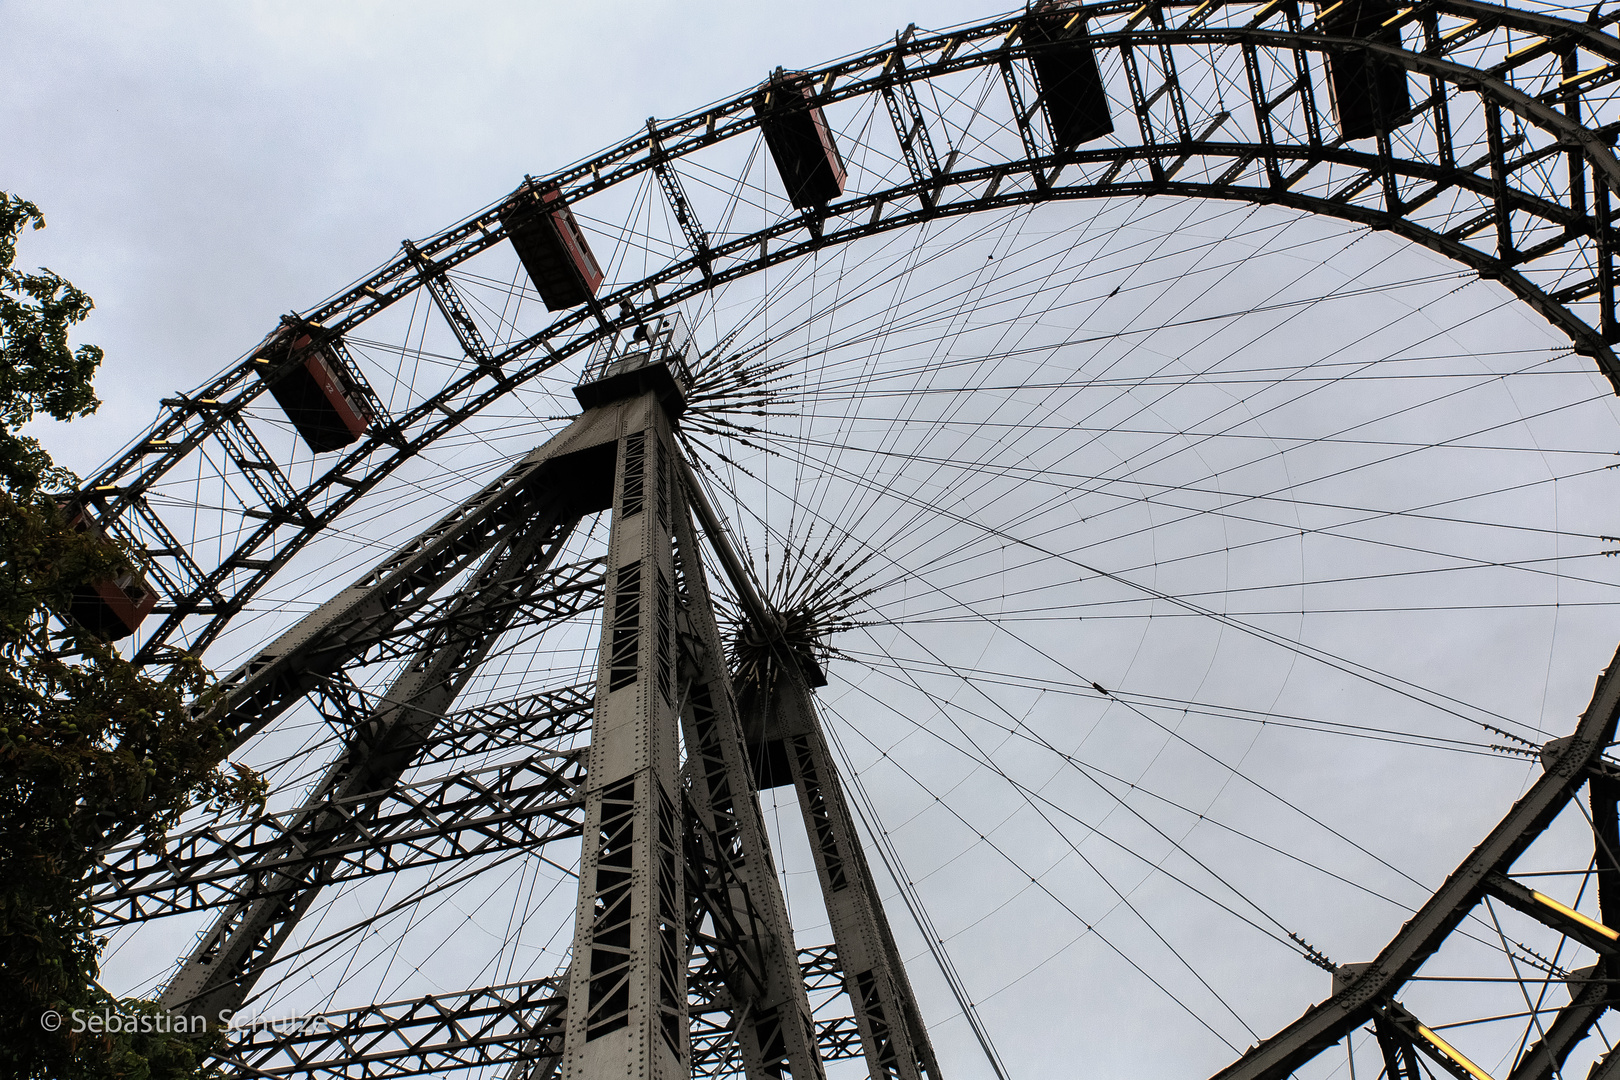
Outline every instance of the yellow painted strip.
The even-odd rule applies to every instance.
[[[1259,21],[1273,8],[1283,1],[1281,0],[1269,0],[1258,12],[1255,21]]]
[[[1450,30],[1441,35],[1441,40],[1445,41],[1457,36],[1470,29],[1478,24],[1478,20],[1469,20],[1469,21]]]
[[[1414,10],[1411,6],[1402,9],[1389,19],[1384,21],[1380,26],[1387,27],[1397,22],[1402,20]]]
[[[1436,1033],[1420,1023],[1418,1027],[1419,1034],[1454,1062],[1478,1080],[1493,1080],[1492,1077]]]
[[[1585,927],[1611,940],[1620,940],[1620,931],[1615,930],[1584,915],[1548,896],[1537,891],[1532,891],[1531,895],[1538,902],[1554,910]]]
[[[1066,30],[1070,29],[1081,17],[1082,13],[1077,12],[1065,23],[1063,29]]]
[[[1546,43],[1546,38],[1537,37],[1532,39],[1529,43],[1511,51],[1504,56],[1504,60],[1511,60],[1540,47]]]
[[[1143,4],[1132,12],[1128,18],[1126,24],[1127,28],[1133,25],[1140,16],[1147,10],[1148,4]],[[1340,0],[1341,4],[1345,0]]]
[[[1200,15],[1205,9],[1209,7],[1213,0],[1203,0],[1203,3],[1199,4],[1188,17],[1187,22],[1190,23]]]
[[[1562,80],[1559,85],[1560,87],[1569,85],[1573,83],[1578,82],[1607,69],[1610,65],[1601,65],[1568,77]]]
[[[1324,10],[1319,14],[1316,25],[1320,26],[1326,18],[1344,4],[1345,0],[1337,0],[1337,2]]]

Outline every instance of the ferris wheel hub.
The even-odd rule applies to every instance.
[[[610,336],[600,343],[586,367],[582,382],[573,389],[582,408],[587,409],[652,392],[672,421],[686,411],[693,380],[689,357],[693,349],[690,332],[682,315],[678,312],[637,323],[630,331]]]

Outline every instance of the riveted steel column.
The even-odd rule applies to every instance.
[[[751,772],[711,599],[696,550],[696,534],[679,482],[672,484],[676,546],[676,603],[682,641],[682,684],[690,686],[682,718],[692,778],[690,793],[693,810],[717,849],[712,857],[725,868],[726,879],[713,884],[730,894],[710,906],[745,914],[746,924],[731,928],[738,938],[727,942],[718,918],[715,923],[722,950],[735,1027],[747,1075],[753,1080],[789,1075],[796,1080],[818,1080],[823,1076],[808,999]],[[660,464],[660,484],[676,474]]]
[[[669,439],[669,421],[651,393],[596,411],[617,415],[618,434],[611,528],[586,805],[562,1070],[563,1080],[670,1080],[687,1075],[689,1057],[685,977],[686,964],[678,744],[673,682],[674,642],[670,530],[659,522],[662,493],[656,477],[657,447]]]
[[[860,842],[803,672],[773,664],[771,690],[749,695],[745,701],[745,728],[779,737],[797,791],[828,914],[871,1076],[877,1080],[938,1080],[941,1074]],[[767,713],[749,718],[748,711]]]

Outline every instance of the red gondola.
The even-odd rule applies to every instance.
[[[846,178],[845,168],[822,109],[812,104],[814,92],[812,76],[802,72],[783,72],[779,68],[775,75],[754,94],[753,107],[761,122],[761,129],[790,200],[796,208],[804,209],[822,205],[842,194]]]
[[[1069,150],[1113,132],[1114,128],[1101,74],[1094,53],[1085,32],[1081,0],[1041,0],[1030,9],[1033,16],[1023,37],[1032,48],[1031,59],[1055,145],[1060,149]]]
[[[255,355],[254,366],[301,436],[314,452],[332,451],[355,442],[370,424],[371,415],[362,398],[355,390],[340,362],[300,327],[285,326],[268,336]]]
[[[116,640],[131,635],[156,605],[157,594],[136,570],[128,569],[111,578],[98,581],[75,589],[68,612],[74,620],[97,637],[107,641]],[[100,526],[81,508],[69,506],[63,508],[70,528],[77,533],[91,533],[109,545]]]
[[[499,215],[511,242],[548,310],[558,311],[577,306],[594,296],[604,276],[569,207],[557,202],[561,195],[556,188],[542,189],[527,183],[500,210]]]

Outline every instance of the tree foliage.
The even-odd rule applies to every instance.
[[[40,484],[62,484],[68,477],[53,464],[36,439],[18,434],[18,429],[41,413],[62,421],[91,414],[98,406],[91,381],[104,356],[100,347],[82,344],[71,349],[68,342],[69,330],[88,316],[94,304],[88,295],[46,268],[30,274],[13,269],[18,239],[26,227],[38,231],[46,222],[35,204],[0,191],[0,429],[0,484],[16,498],[28,499]]]
[[[0,1076],[133,1079],[198,1076],[199,1043],[161,1030],[105,1033],[73,1030],[74,1009],[85,1015],[153,1013],[152,1002],[116,1002],[97,984],[99,947],[82,894],[98,848],[118,838],[138,837],[154,847],[185,809],[203,800],[243,805],[263,795],[261,781],[248,770],[220,766],[227,747],[221,731],[204,717],[211,676],[194,658],[175,652],[151,667],[138,667],[65,615],[75,595],[130,568],[131,556],[93,529],[73,530],[56,501],[76,483],[21,426],[41,414],[65,421],[94,411],[98,404],[90,381],[103,355],[92,345],[69,346],[68,331],[91,311],[91,298],[47,269],[29,275],[11,268],[23,228],[45,225],[35,205],[0,192],[0,471],[0,897],[0,968],[7,993],[0,995]],[[49,1009],[65,1018],[60,1030],[48,1031],[40,1019]]]

